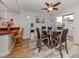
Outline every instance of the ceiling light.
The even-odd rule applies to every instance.
[[[30,19],[30,16],[25,17],[28,19]]]
[[[51,11],[54,9],[51,7],[49,7],[48,10]]]

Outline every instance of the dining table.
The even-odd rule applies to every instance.
[[[49,43],[48,47],[50,48],[54,47],[54,43],[55,43],[53,39],[54,34],[60,35],[62,31],[63,30],[59,30],[53,31],[52,30],[48,32],[47,30],[47,34],[49,37],[48,41],[49,39],[49,42],[48,45]]]
[[[47,32],[48,38],[49,36],[48,42],[48,46],[49,48],[53,48],[54,47],[54,43],[55,43],[53,39],[53,36],[60,35],[62,31],[63,30],[54,30],[56,31],[50,30],[51,31],[45,30],[40,30],[42,34],[43,31]]]

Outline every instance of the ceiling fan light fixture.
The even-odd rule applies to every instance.
[[[51,7],[49,7],[48,10],[51,11],[54,9]]]
[[[55,3],[56,4],[45,2],[45,4],[47,7],[48,8],[43,8],[40,10],[47,10],[47,12],[54,11],[54,10],[58,10],[59,9],[55,7],[61,4],[61,2]]]

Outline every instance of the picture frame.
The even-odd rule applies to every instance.
[[[45,18],[42,16],[36,16],[36,23],[45,23]]]

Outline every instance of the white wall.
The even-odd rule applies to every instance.
[[[36,30],[35,28],[37,27],[41,28],[40,27],[44,25],[49,26],[50,26],[51,22],[48,16],[45,17],[45,23],[43,23],[37,24],[36,21],[36,16],[40,16],[41,14],[40,13],[36,13],[27,11],[21,11],[20,18],[19,16],[17,20],[16,18],[16,23],[22,27],[23,29],[24,27],[24,38],[29,38],[30,36],[30,28],[31,30],[30,25],[32,23],[34,23],[34,28]],[[28,16],[30,16],[30,19],[25,18]]]
[[[51,20],[51,24],[53,28],[53,30],[56,30],[57,29],[56,25],[57,27],[56,20],[56,15],[55,14],[50,16]]]
[[[73,32],[74,42],[79,44],[79,24],[78,26],[79,22],[79,7],[78,9],[79,5],[75,5],[77,6],[73,6],[72,8],[66,9],[60,12],[55,14],[55,18],[54,18],[56,21],[56,17],[68,14],[73,13],[74,13],[75,19],[74,17],[73,28]]]

